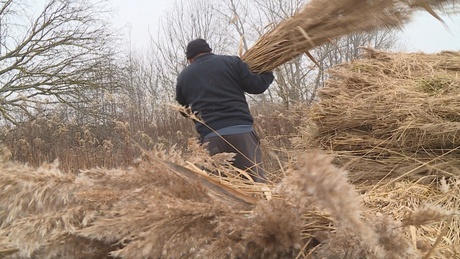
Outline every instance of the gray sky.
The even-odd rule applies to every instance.
[[[453,50],[460,51],[460,15],[450,17],[446,16],[442,16],[448,27],[447,28],[440,22],[426,12],[420,12],[415,15],[413,21],[406,26],[401,33],[401,38],[406,44],[404,51],[411,52],[421,51],[430,53],[445,50]],[[159,21],[166,10],[172,8],[174,0],[139,0],[135,1],[117,0],[109,0],[110,5],[118,12],[114,16],[114,26],[119,27],[126,26],[124,32],[131,35],[131,43],[133,47],[143,47],[148,46],[149,36],[149,31],[156,31]]]
[[[441,16],[445,23],[446,23],[447,27],[432,16],[426,12],[420,12],[415,15],[413,21],[406,26],[404,28],[401,34],[402,39],[406,39],[407,50],[411,52],[415,51],[432,52],[438,52],[444,50],[453,50],[460,51],[460,15],[452,16]]]

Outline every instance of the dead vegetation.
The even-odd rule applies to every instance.
[[[356,142],[356,138],[350,138],[348,144],[337,147],[328,143],[335,143],[334,137],[359,129],[362,139],[370,139],[366,134],[395,134],[400,127],[391,123],[405,123],[419,114],[442,114],[455,124],[456,102],[437,102],[437,98],[455,97],[457,87],[456,53],[442,53],[438,55],[390,53],[368,50],[368,57],[337,68],[331,75],[330,84],[323,90],[318,103],[311,111],[310,118],[300,132],[302,140],[294,140],[299,152],[283,164],[282,175],[270,175],[272,182],[267,185],[242,180],[239,172],[230,166],[231,155],[224,154],[210,158],[196,142],[190,142],[186,156],[174,149],[145,152],[143,157],[131,167],[123,169],[88,169],[74,174],[61,171],[56,162],[35,168],[11,161],[11,153],[4,149],[0,169],[0,252],[8,258],[99,258],[107,256],[121,258],[340,258],[453,258],[458,257],[459,235],[459,179],[454,170],[446,169],[435,174],[414,175],[410,169],[398,175],[387,167],[399,157],[383,156],[365,157],[380,147],[373,142]],[[428,141],[411,142],[404,151],[405,155],[436,145],[444,152],[430,158],[432,162],[447,155],[458,156],[456,144],[439,137],[443,142]],[[436,92],[419,89],[420,83],[441,76],[447,84],[436,85]],[[386,150],[395,147],[394,155],[405,146],[387,137]],[[402,160],[412,166],[428,165],[417,160]],[[322,151],[307,150],[316,144],[331,155],[322,155]],[[383,165],[370,168],[366,164],[369,159]],[[430,109],[421,109],[418,105],[437,104]],[[450,132],[444,125],[444,132]]]
[[[187,177],[183,170],[195,176],[200,173],[160,159],[161,155],[150,153],[144,161],[129,170],[92,169],[76,175],[62,173],[54,166],[45,166],[35,169],[12,162],[3,163],[1,170],[2,178],[0,197],[2,210],[0,236],[5,237],[1,247],[20,249],[14,256],[48,258],[99,258],[107,254],[114,257],[129,258],[286,258],[328,258],[345,254],[369,258],[388,258],[397,255],[401,258],[416,258],[421,255],[413,246],[398,222],[382,214],[377,216],[361,205],[361,198],[347,179],[346,173],[331,164],[331,159],[316,153],[301,156],[298,170],[291,173],[278,184],[269,187],[245,183],[255,193],[264,194],[271,199],[257,198],[237,191],[238,187],[226,182],[241,199],[222,199],[222,195],[228,197],[225,188],[204,187],[211,182],[220,185],[219,180],[227,180],[216,176]],[[14,195],[20,188],[22,195]]]
[[[210,158],[202,148],[192,142],[184,159],[183,152],[172,149],[165,150],[156,145],[131,167],[110,169],[98,168],[70,172],[59,169],[58,163],[46,163],[38,167],[28,166],[11,160],[12,154],[4,150],[0,165],[0,254],[8,258],[345,258],[456,258],[459,254],[459,200],[460,194],[458,168],[459,144],[459,53],[448,52],[437,55],[390,53],[367,50],[368,58],[340,66],[332,71],[328,86],[321,91],[320,100],[311,111],[299,138],[293,141],[301,152],[280,162],[282,175],[271,175],[272,182],[266,185],[241,180],[240,173],[229,165],[228,153]],[[275,66],[291,57],[284,50],[284,46],[296,56],[332,37],[384,26],[397,26],[407,19],[413,8],[423,7],[428,10],[437,5],[456,1],[335,1],[318,1],[298,14],[307,16],[306,24],[295,24],[303,19],[291,19],[282,24],[298,32],[287,36],[275,30],[262,39],[246,56],[254,70],[271,70],[265,63]],[[372,10],[376,19],[366,19],[367,12]],[[306,49],[289,44],[299,41]],[[352,27],[338,28],[336,21]],[[327,156],[322,151],[312,151],[312,147],[326,150]],[[323,27],[318,21],[327,22],[331,27]],[[99,146],[89,133],[88,140]],[[324,31],[333,33],[320,37]],[[273,34],[282,37],[276,41]],[[41,144],[34,140],[26,143]],[[253,56],[264,58],[257,61]],[[326,16],[317,15],[324,11]]]

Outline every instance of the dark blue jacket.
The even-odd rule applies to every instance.
[[[259,94],[264,92],[274,80],[272,72],[257,74],[250,71],[247,65],[239,57],[233,56],[215,55],[211,53],[207,53],[197,57],[187,68],[182,71],[177,80],[176,91],[176,99],[180,104],[191,108],[210,127],[215,130],[231,126],[240,125],[253,125],[253,120],[245,96],[245,92],[251,94]],[[200,122],[195,122],[196,129],[202,138],[212,131]]]

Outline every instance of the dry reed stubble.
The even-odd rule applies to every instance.
[[[379,185],[374,187],[374,189],[366,191],[365,196],[365,203],[371,210],[384,212],[401,221],[401,225],[406,233],[406,235],[411,237],[413,246],[418,248],[425,256],[432,248],[435,252],[432,258],[455,258],[457,252],[455,248],[460,245],[460,238],[458,230],[460,227],[460,220],[458,213],[460,209],[458,201],[459,193],[458,177],[447,180],[443,180],[438,184],[434,183],[429,186],[406,181],[396,182],[390,185]],[[435,240],[441,236],[440,242],[435,247]],[[448,226],[445,232],[442,230]]]
[[[15,245],[23,256],[37,256],[43,258],[51,258],[57,254],[70,258],[78,258],[77,250],[91,251],[91,243],[94,250],[111,251],[112,256],[137,257],[141,256],[170,257],[210,255],[216,258],[242,257],[247,256],[271,258],[284,258],[289,255],[295,255],[303,245],[301,237],[304,219],[300,218],[299,207],[283,200],[277,199],[258,203],[252,211],[241,211],[208,195],[208,191],[197,184],[186,182],[162,165],[150,159],[129,170],[108,170],[100,169],[88,170],[68,181],[69,186],[75,183],[76,189],[60,189],[62,196],[74,197],[64,206],[56,206],[54,211],[36,209],[32,215],[22,214],[0,229],[0,233],[11,238],[9,244]],[[23,175],[17,181],[27,181],[37,189],[41,189],[46,184],[30,176],[36,173],[34,169],[12,163],[8,167]],[[324,216],[316,217],[310,212],[309,225],[314,232],[324,228],[320,223],[324,223]],[[61,176],[55,172],[49,177],[51,182],[58,180]],[[46,168],[39,168],[38,171],[46,174]],[[25,193],[17,198],[24,199],[29,195]],[[311,239],[314,233],[307,237],[304,230],[303,237]],[[13,168],[17,166],[21,167],[21,172]],[[66,242],[66,246],[58,246],[62,242]],[[31,195],[33,190],[27,189]]]
[[[170,175],[154,173],[165,169],[159,165],[155,167],[119,170],[93,169],[78,175],[66,174],[59,171],[56,166],[52,167],[45,166],[35,169],[12,162],[2,164],[2,179],[10,179],[3,182],[1,208],[9,208],[1,211],[6,213],[2,219],[3,223],[0,230],[1,234],[9,233],[13,243],[17,245],[23,255],[32,255],[47,258],[56,246],[51,245],[68,236],[76,236],[76,231],[88,226],[96,218],[94,212],[99,217],[105,213],[127,205],[140,205],[145,204],[147,198],[160,197],[171,195],[188,200],[198,199],[206,203],[206,191],[202,188],[196,188]],[[56,226],[60,222],[66,223]],[[69,257],[76,256],[69,253]]]

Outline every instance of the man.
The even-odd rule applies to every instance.
[[[238,168],[248,171],[255,182],[266,182],[266,177],[261,165],[262,161],[261,156],[260,141],[253,129],[253,120],[244,93],[255,94],[262,94],[274,80],[273,72],[259,74],[250,72],[248,65],[237,56],[214,55],[206,40],[196,39],[187,44],[186,54],[189,64],[177,78],[176,99],[180,104],[189,108],[201,118],[204,124],[195,120],[195,126],[202,143],[208,143],[207,149],[211,155],[224,152],[236,153],[233,165]]]

